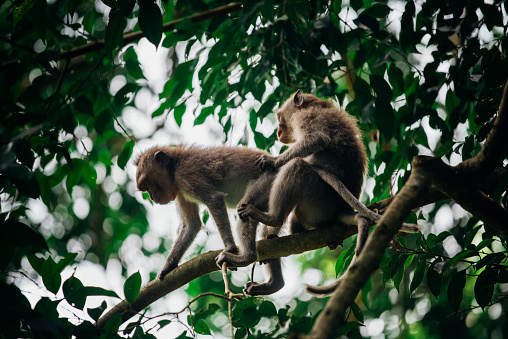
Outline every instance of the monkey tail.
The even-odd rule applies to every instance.
[[[306,292],[319,297],[324,297],[333,293],[340,284],[342,279],[338,279],[338,280],[331,284],[326,286],[317,286],[305,285],[305,288]]]

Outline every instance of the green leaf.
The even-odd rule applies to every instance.
[[[361,15],[368,15],[372,17],[377,18],[383,19],[387,17],[391,10],[386,4],[380,3],[375,3],[370,6],[370,7],[366,8],[362,13],[361,11]]]
[[[95,308],[87,308],[87,312],[90,317],[96,321],[98,320],[107,307],[107,305],[106,301],[103,301],[99,307]]]
[[[78,309],[83,310],[86,300],[86,296],[82,294],[78,293],[84,286],[78,278],[72,276],[66,280],[63,285],[62,288],[65,298],[70,305]]]
[[[173,114],[176,122],[178,125],[180,127],[182,123],[183,115],[185,114],[187,106],[183,103],[174,108]]]
[[[450,266],[451,266],[456,262],[463,259],[474,256],[478,256],[478,254],[477,252],[472,250],[467,249],[458,253],[452,258],[450,260],[448,264]]]
[[[374,115],[374,118],[376,125],[379,129],[380,133],[386,137],[387,139],[391,139],[393,135],[394,128],[395,122],[395,116],[394,111],[392,107],[389,103],[382,99],[383,100],[376,100]]]
[[[213,114],[215,110],[215,106],[213,106],[203,107],[200,113],[196,118],[194,122],[194,126],[197,126],[203,124],[207,117]]]
[[[353,302],[351,306],[351,309],[353,313],[356,318],[357,319],[362,323],[364,322],[364,318],[363,313],[361,309],[356,303],[357,302]]]
[[[461,303],[463,298],[463,290],[465,286],[466,280],[466,270],[462,270],[454,274],[450,281],[447,291],[448,302],[455,312],[458,312]]]
[[[260,305],[258,310],[261,315],[265,317],[273,317],[277,316],[277,311],[275,305],[271,302],[267,300],[264,300]]]
[[[5,175],[19,191],[23,195],[35,199],[39,197],[40,193],[40,188],[36,178],[32,171],[31,171],[24,165],[16,164],[9,166],[5,172]]]
[[[448,141],[447,141],[439,147],[436,153],[436,157],[440,158],[450,153],[454,144],[454,141],[450,140]]]
[[[129,139],[124,145],[121,151],[118,156],[117,162],[118,166],[122,169],[126,169],[125,168],[132,154],[134,146],[134,141],[130,140]]]
[[[211,331],[209,327],[205,321],[203,319],[199,319],[194,325],[194,327],[193,327],[195,332],[204,335],[210,335],[211,333]]]
[[[123,40],[123,33],[125,29],[127,22],[124,16],[118,11],[111,11],[109,21],[105,33],[105,39],[104,46],[107,53],[111,53],[114,49],[122,44]]]
[[[414,272],[413,279],[410,285],[410,290],[411,294],[417,287],[419,287],[422,281],[425,274],[425,271],[427,266],[425,260],[421,260],[418,265],[415,271]]]
[[[474,288],[475,298],[479,306],[483,309],[489,304],[492,298],[494,290],[494,286],[498,276],[499,270],[495,268],[486,268],[478,277],[475,283]]]
[[[126,300],[130,303],[134,302],[138,296],[140,291],[141,285],[141,276],[139,272],[139,271],[129,276],[131,277],[127,278],[124,284],[124,292]]]
[[[414,260],[415,254],[410,254],[412,255],[409,255],[404,263],[404,267],[409,267],[407,266],[411,265],[412,261]]]
[[[53,259],[50,257],[46,259],[42,267],[41,275],[43,280],[44,284],[49,291],[56,294],[60,288],[61,282],[61,277],[57,265]]]
[[[37,0],[25,0],[18,5],[20,6],[16,6],[14,10],[13,11],[13,26],[16,26],[17,22],[32,8],[36,1]]]
[[[106,333],[112,335],[116,338],[119,328],[122,323],[122,314],[116,314],[111,318],[107,321],[102,330]],[[108,338],[108,336],[107,336],[103,336],[101,337]]]
[[[429,268],[427,272],[427,284],[431,292],[435,297],[437,300],[441,291],[442,283],[442,274],[438,272],[435,268],[436,263],[433,263]]]
[[[140,6],[139,15],[138,19],[139,25],[145,37],[157,48],[162,38],[163,30],[162,23],[163,25],[162,15],[160,9],[153,1],[149,0],[139,1]]]
[[[49,15],[47,7],[47,0],[36,0],[32,10],[34,13],[32,23],[35,30],[43,42],[46,43],[46,32],[48,28],[49,20]]]
[[[347,263],[347,258],[348,258],[353,254],[355,246],[351,246],[348,250],[343,250],[341,254],[339,256],[336,261],[335,269],[336,277],[340,275],[347,266],[344,265]]]

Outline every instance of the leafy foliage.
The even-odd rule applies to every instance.
[[[190,117],[195,127],[210,122],[221,125],[223,142],[249,144],[278,153],[275,131],[266,129],[276,105],[297,89],[332,98],[358,118],[370,158],[368,175],[376,185],[365,195],[366,203],[384,200],[401,188],[409,177],[412,157],[421,154],[443,157],[453,165],[477,154],[492,128],[508,73],[508,1],[446,1],[406,2],[365,0],[339,1],[243,1],[241,5],[224,1],[80,0],[6,0],[0,7],[0,195],[0,264],[1,274],[0,338],[32,337],[116,337],[120,334],[137,338],[154,337],[155,329],[143,330],[144,314],[120,332],[121,316],[112,317],[99,335],[93,324],[107,308],[105,300],[96,308],[86,308],[88,296],[118,297],[114,291],[85,285],[73,274],[65,279],[63,271],[83,262],[94,262],[106,266],[111,258],[120,259],[125,277],[128,263],[120,248],[130,236],[138,237],[149,232],[145,209],[138,202],[129,180],[114,175],[127,169],[137,141],[144,138],[126,118],[127,109],[139,109],[147,91],[155,95],[159,106],[147,113],[158,122],[180,126]],[[354,319],[338,330],[337,335],[370,336],[372,320],[383,320],[385,336],[444,337],[482,337],[506,332],[506,294],[508,279],[506,238],[459,209],[454,202],[442,201],[417,210],[413,218],[425,226],[425,234],[398,237],[381,262],[381,270],[364,289],[361,301],[350,308]],[[234,303],[231,319],[236,338],[282,337],[288,333],[308,333],[325,301],[294,297],[289,308],[266,299],[249,298]],[[158,329],[167,328],[174,321],[186,326],[179,338],[229,331],[227,327],[215,325],[213,320],[229,316],[225,302],[199,298],[185,324],[175,315],[158,318]],[[351,238],[337,254],[318,251],[301,263],[303,268],[318,268],[331,278],[347,269],[355,248]],[[169,51],[164,86],[153,86],[139,57],[138,39],[144,37],[159,50]],[[39,277],[46,294],[32,305],[22,289],[27,274],[15,273],[28,266],[32,277]],[[203,276],[186,289],[191,296],[207,291],[222,293],[218,281]],[[506,208],[508,181],[505,176],[492,184],[490,196]],[[124,292],[129,303],[137,299],[142,279],[137,272],[126,281]],[[67,301],[80,323],[59,316],[57,307]],[[165,243],[139,250],[146,257],[168,252]],[[236,136],[236,115],[245,115],[245,135]],[[43,221],[35,214],[42,209],[49,211]],[[447,226],[443,226],[443,214],[449,215]]]

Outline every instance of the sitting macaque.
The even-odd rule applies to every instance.
[[[263,231],[270,236],[277,235],[285,220],[291,215],[289,220],[290,234],[333,224],[346,220],[356,219],[359,229],[356,252],[360,252],[367,239],[370,221],[355,213],[351,206],[316,172],[315,168],[323,169],[337,177],[357,200],[361,192],[367,161],[364,144],[355,118],[336,106],[330,101],[321,99],[313,95],[304,94],[299,90],[276,111],[279,124],[277,134],[280,141],[286,144],[293,144],[287,151],[276,157],[264,154],[259,156],[257,160],[260,167],[264,169],[279,169],[270,191],[268,212],[260,211],[255,205],[243,203],[238,206],[238,214],[241,219],[259,221],[270,227]],[[256,295],[271,294],[284,285],[282,274],[280,270],[280,259],[269,261],[271,276],[267,283],[249,283],[245,289],[246,293]],[[237,255],[228,253],[226,262]]]
[[[195,238],[202,225],[198,205],[202,204],[206,205],[217,226],[227,252],[236,253],[238,250],[234,242],[226,206],[236,207],[239,202],[251,204],[263,210],[267,209],[269,188],[276,172],[262,170],[256,163],[256,159],[266,153],[260,150],[238,147],[217,147],[205,148],[177,146],[173,147],[154,147],[141,154],[135,162],[137,169],[136,177],[138,190],[148,192],[152,201],[159,204],[167,204],[175,199],[183,224],[164,266],[158,276],[161,280],[177,266],[184,253]],[[248,237],[241,238],[240,254],[250,263],[256,261],[255,234],[258,221],[238,221],[239,234],[248,234]],[[250,252],[243,252],[246,248]]]

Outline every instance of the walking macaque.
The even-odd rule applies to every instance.
[[[361,192],[367,159],[360,131],[357,126],[356,119],[330,102],[298,90],[292,97],[285,102],[277,112],[279,124],[277,134],[280,141],[286,144],[294,143],[287,151],[277,157],[264,154],[259,156],[257,160],[260,167],[264,169],[274,168],[278,170],[270,192],[268,212],[261,211],[253,205],[246,203],[239,204],[238,215],[243,220],[257,220],[270,227],[265,232],[272,236],[277,235],[284,222],[292,212],[289,222],[291,233],[312,229],[339,222],[352,223],[357,224],[359,228],[356,253],[360,253],[367,239],[370,223],[368,219],[356,213],[334,188],[326,182],[316,170],[329,173],[344,185],[357,202]],[[276,264],[275,260],[270,261],[272,275],[267,283],[249,283],[244,290],[249,294],[267,294],[275,292],[273,286],[283,286],[282,274],[276,271],[280,269],[280,258]],[[331,293],[332,291],[308,288],[309,291],[319,293]],[[229,253],[226,261],[237,256]]]
[[[267,209],[269,188],[276,172],[262,170],[256,163],[256,159],[264,154],[263,151],[239,147],[220,147],[204,148],[176,146],[174,147],[154,147],[140,155],[135,162],[137,169],[136,177],[138,190],[149,193],[152,201],[159,204],[165,204],[175,200],[182,220],[182,226],[164,266],[158,276],[161,280],[177,266],[184,253],[195,238],[202,225],[197,204],[203,204],[207,206],[217,226],[227,252],[236,253],[238,250],[233,239],[226,206],[235,207],[239,202],[251,204],[263,210]],[[239,234],[248,234],[247,238],[241,238],[240,254],[250,263],[256,261],[255,234],[258,222],[250,220],[246,221],[238,220],[238,230]],[[250,252],[244,253],[245,248]]]

